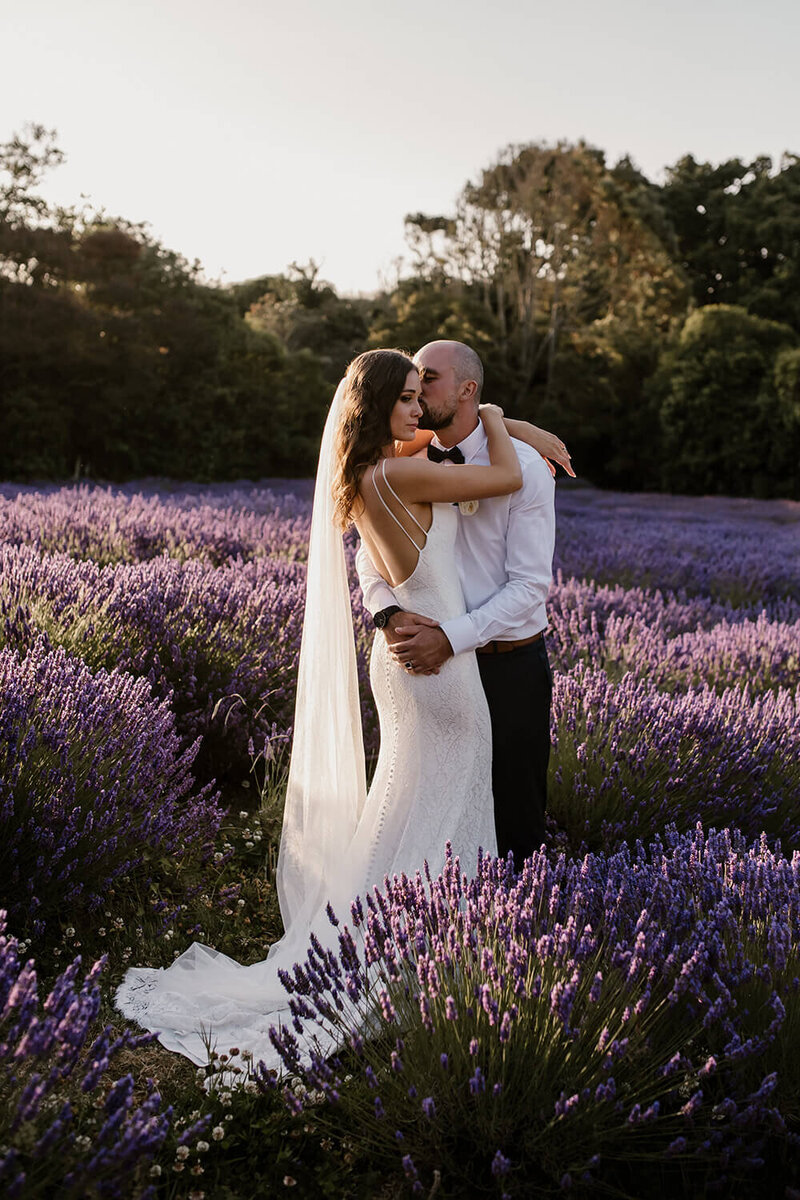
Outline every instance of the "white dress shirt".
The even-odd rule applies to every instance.
[[[524,477],[521,489],[510,495],[479,500],[477,511],[471,515],[460,513],[455,555],[468,612],[441,625],[455,654],[472,650],[493,640],[510,641],[529,637],[547,628],[545,604],[552,577],[552,561],[555,541],[554,480],[544,459],[525,443],[512,438]],[[372,614],[398,602],[390,586],[376,570],[362,542],[355,559],[366,607]],[[489,465],[488,443],[482,422],[459,446],[467,463]],[[440,469],[460,469],[454,464],[443,463]],[[436,619],[436,613],[421,614]]]

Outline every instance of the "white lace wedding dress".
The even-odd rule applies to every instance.
[[[333,883],[327,896],[343,925],[350,924],[350,901],[382,884],[384,876],[421,870],[426,859],[434,879],[443,867],[447,840],[468,874],[475,872],[479,851],[496,854],[491,782],[491,738],[489,714],[474,655],[465,653],[447,661],[438,675],[416,676],[403,671],[389,655],[385,638],[377,633],[372,651],[370,677],[380,721],[381,745],[375,775],[341,869],[342,884]],[[116,992],[115,1005],[127,1017],[157,1034],[161,1044],[203,1066],[208,1060],[206,1040],[220,1053],[246,1049],[269,1067],[282,1068],[269,1036],[270,1026],[291,1023],[287,994],[277,972],[305,959],[312,930],[326,948],[338,949],[338,935],[317,899],[314,910],[293,921],[288,934],[271,948],[267,959],[246,967],[200,943],[193,943],[168,969],[131,968]],[[456,505],[434,503],[432,521],[412,576],[393,589],[406,609],[433,615],[443,621],[466,611],[454,553],[458,514]],[[335,1050],[336,1037],[318,1026],[308,1031],[325,1049]]]

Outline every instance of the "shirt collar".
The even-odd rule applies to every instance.
[[[465,438],[457,444],[458,448],[462,451],[465,461],[467,462],[478,453],[487,440],[483,422],[479,420],[478,424],[474,430]],[[433,442],[440,450],[445,448],[434,433]]]

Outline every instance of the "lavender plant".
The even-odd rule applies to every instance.
[[[790,515],[744,503],[732,508],[729,503],[693,499],[688,513],[678,497],[637,497],[567,490],[557,496],[559,533],[556,566],[567,577],[701,595],[739,606],[761,605],[800,595],[800,531]],[[275,488],[213,485],[169,492],[142,483],[119,489],[81,487],[41,489],[0,488],[0,541],[8,545],[30,545],[42,553],[62,552],[103,563],[140,561],[166,553],[181,560],[200,557],[215,565],[269,555],[295,560],[306,556],[311,501],[304,481]]]
[[[719,690],[746,682],[753,693],[781,687],[795,688],[800,680],[800,623],[793,601],[772,602],[769,612],[759,605],[737,608],[702,597],[689,598],[638,588],[627,589],[565,578],[559,573],[547,600],[550,623],[549,650],[554,667],[566,674],[579,664],[602,669],[615,680],[630,670],[653,681],[663,690],[684,690],[707,683]]]
[[[715,826],[732,825],[754,838],[765,830],[794,847],[800,837],[800,814],[796,805],[800,786],[800,701],[796,694],[783,689],[751,697],[746,686],[726,690],[720,695],[707,687],[671,696],[630,672],[614,685],[604,672],[576,669],[572,674],[555,676],[552,713],[554,769],[548,812],[575,854],[587,848],[612,850],[623,839],[644,838],[674,822],[681,829],[692,828],[698,819]]]
[[[663,690],[682,690],[707,684],[719,692],[746,683],[751,695],[780,688],[796,690],[800,682],[800,620],[792,622],[770,620],[763,611],[756,619],[723,620],[710,629],[684,633],[664,641],[651,637],[642,638],[630,659],[631,669],[646,675]]]
[[[0,651],[0,872],[3,903],[15,925],[39,934],[57,912],[93,911],[103,904],[106,891],[121,876],[147,885],[160,859],[168,855],[185,860],[210,854],[223,813],[209,787],[195,792],[190,768],[197,747],[181,750],[168,705],[151,700],[147,681],[114,671],[91,673],[85,664],[39,639],[32,644],[24,658],[7,649]]]
[[[28,490],[16,489],[14,497],[0,497],[0,541],[7,546],[29,545],[41,553],[61,553],[102,564],[142,562],[165,554],[182,562],[195,557],[215,566],[269,555],[292,561],[305,558],[308,541],[310,502],[259,487],[185,490],[172,495],[144,493],[140,488],[98,488],[83,484],[75,487]]]
[[[668,1170],[675,1163],[701,1186],[756,1169],[764,1140],[785,1128],[777,1102],[796,1099],[799,1049],[785,1034],[796,1032],[800,1011],[797,941],[800,909],[797,868],[762,841],[749,846],[739,834],[705,834],[700,827],[690,833],[579,860],[536,854],[516,876],[504,860],[483,859],[473,880],[450,857],[439,879],[396,877],[352,907],[352,929],[339,926],[339,955],[316,945],[287,978],[296,1024],[272,1036],[288,1071],[302,1082],[292,1087],[260,1068],[256,1078],[263,1089],[281,1089],[291,1112],[326,1103],[337,1126],[351,1130],[419,1195],[427,1193],[439,1172],[444,1195],[494,1191],[508,1196],[601,1185],[627,1160]],[[313,1018],[338,1031],[348,1050],[327,1063],[313,1050]]]
[[[75,561],[65,555],[40,556],[28,547],[0,549],[0,639],[23,653],[40,631],[94,668],[119,669],[147,680],[153,696],[169,702],[185,746],[201,738],[194,770],[202,779],[248,776],[248,739],[260,740],[276,721],[285,731],[291,727],[294,701],[294,678],[301,634],[305,565],[263,560],[217,568],[195,560],[183,564],[165,557],[141,563],[102,568],[93,563]]]
[[[170,696],[180,732],[189,741],[203,737],[195,769],[202,775],[239,779],[247,775],[247,740],[260,741],[274,723],[290,734],[293,686],[301,626],[309,508],[308,497],[256,488],[200,488],[164,496],[84,487],[25,493],[0,501],[0,520],[5,546],[0,591],[5,641],[23,650],[38,629],[94,666],[119,666],[148,678],[158,698]],[[576,662],[602,667],[615,679],[628,670],[656,675],[664,687],[696,685],[706,679],[720,688],[743,666],[752,668],[751,688],[790,685],[797,672],[789,644],[799,617],[796,526],[778,526],[774,543],[765,543],[763,523],[722,516],[673,523],[659,505],[628,507],[611,497],[592,509],[570,493],[560,499],[558,560],[578,575],[689,589],[693,595],[583,582],[558,575],[550,600],[554,665],[569,671]],[[788,624],[786,631],[761,637],[759,645],[725,651],[717,634],[713,644],[693,642],[688,655],[671,642],[679,635],[758,620]],[[378,739],[366,677],[371,629],[353,587],[366,745],[373,753]],[[731,585],[732,574],[748,582],[748,589]],[[88,557],[111,565],[102,571],[95,562],[71,561]],[[666,675],[662,661],[666,656],[675,669]],[[346,547],[352,564],[352,537]]]
[[[550,595],[550,653],[555,666],[553,811],[557,851],[531,860],[518,878],[503,863],[485,860],[471,882],[451,862],[441,881],[397,880],[356,904],[335,957],[318,946],[287,980],[297,1020],[278,1040],[299,1092],[258,1074],[296,1113],[307,1107],[415,1192],[528,1194],[556,1190],[641,1189],[676,1182],[696,1194],[754,1172],[771,1136],[793,1146],[780,1115],[799,1121],[800,1017],[797,956],[798,866],[758,836],[764,829],[792,848],[800,835],[800,726],[797,689],[800,629],[800,525],[793,510],[739,503],[567,492],[559,496],[558,574]],[[247,889],[262,871],[264,851],[245,812],[239,841],[226,842],[215,800],[189,777],[241,782],[264,746],[255,789],[270,796],[265,842],[279,829],[283,748],[290,745],[310,508],[307,488],[211,487],[173,491],[133,484],[127,488],[0,489],[0,830],[0,871],[16,923],[38,937],[56,905],[91,911],[103,898],[108,918],[169,861],[173,877],[202,890],[175,927],[258,958],[266,924],[262,911],[265,887]],[[366,747],[373,752],[378,739],[366,676],[372,632],[352,571],[354,538],[344,544],[350,568]],[[313,1014],[339,1029],[347,1046],[336,1063],[300,1057]],[[235,858],[241,881],[219,891],[228,930],[194,867],[213,851],[213,872]],[[25,1123],[0,1153],[0,1162],[27,1173],[26,1189],[38,1187],[25,1155],[47,1131]],[[697,818],[728,829],[707,835],[694,829]]]
[[[149,1200],[157,1193],[148,1171],[171,1134],[172,1108],[165,1108],[152,1080],[148,1080],[146,1096],[137,1095],[131,1074],[113,1078],[114,1059],[124,1050],[135,1050],[153,1041],[154,1034],[116,1033],[110,1025],[98,1031],[97,1020],[100,1007],[99,979],[106,959],[98,960],[82,978],[80,955],[58,978],[41,1004],[34,959],[22,960],[19,940],[6,934],[6,913],[0,909],[0,1190],[9,1200],[58,1197],[73,1200],[90,1195],[113,1198],[129,1196]],[[206,1115],[181,1134],[189,1141],[202,1135],[211,1120]]]
[[[763,605],[800,595],[800,531],[795,512],[780,512],[780,504],[760,507],[754,502],[735,505],[723,500],[682,500],[677,497],[629,497],[608,493],[584,494],[568,491],[560,496],[558,507],[558,542],[555,564],[568,577],[591,579],[603,584],[645,588],[706,597],[736,606]]]

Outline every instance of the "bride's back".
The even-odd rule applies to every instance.
[[[432,520],[432,507],[429,502],[405,504],[395,492],[386,476],[385,459],[381,459],[379,463],[364,470],[359,487],[359,498],[363,506],[355,522],[359,535],[365,543],[373,563],[391,586],[399,585],[413,574],[417,566],[420,553],[426,543]]]

